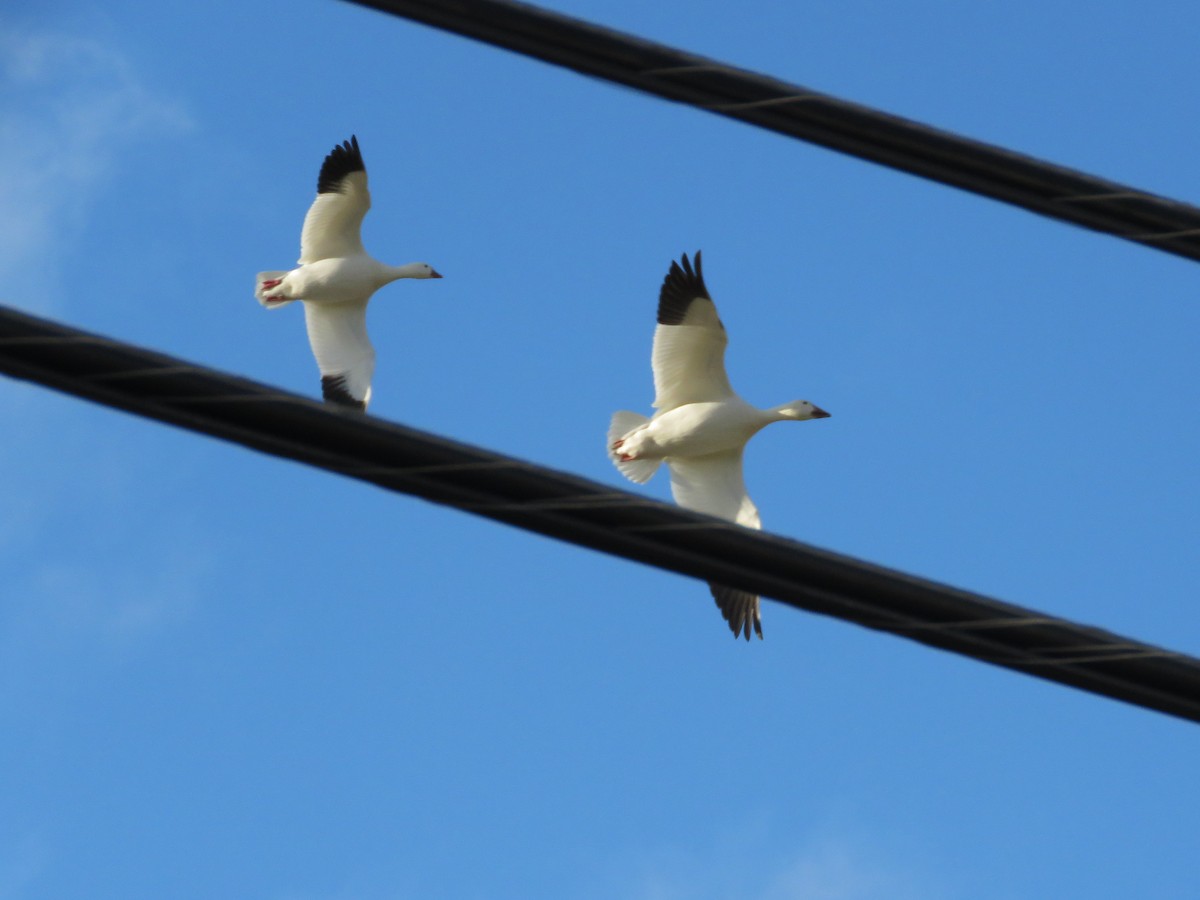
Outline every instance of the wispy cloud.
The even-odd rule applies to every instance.
[[[90,680],[96,670],[118,665],[185,623],[208,589],[216,563],[202,540],[192,540],[188,526],[176,522],[160,529],[160,541],[149,544],[143,536],[119,541],[121,552],[114,554],[109,546],[76,547],[47,552],[43,561],[8,575],[4,609],[0,611],[0,715],[44,714],[46,703]]]
[[[770,879],[758,896],[763,900],[884,900],[927,900],[945,894],[926,883],[919,883],[914,873],[890,860],[882,859],[864,848],[854,846],[848,841],[834,838],[821,840],[806,847]]]
[[[108,560],[92,566],[87,559],[75,559],[47,564],[36,569],[30,585],[32,595],[38,598],[37,607],[44,612],[44,624],[64,635],[84,635],[112,650],[119,651],[181,621],[197,600],[207,567],[206,562],[193,552],[181,549],[160,560],[131,555],[119,565],[111,565]]]
[[[767,844],[778,849],[780,841],[759,833],[757,841],[747,833],[723,841],[718,852],[681,856],[673,853],[644,868],[636,887],[623,893],[645,900],[713,900],[736,897],[745,900],[933,900],[950,895],[944,882],[912,860],[906,861],[866,838],[852,839],[834,829],[829,835],[801,841],[791,854],[766,849]],[[732,860],[755,860],[753,865],[729,865]]]
[[[0,379],[0,411],[24,424],[0,448],[0,470],[23,472],[8,485],[0,531],[0,561],[5,577],[5,605],[0,611],[0,700],[23,706],[39,692],[67,685],[97,664],[118,658],[173,627],[186,616],[201,593],[210,572],[208,560],[193,542],[170,543],[171,533],[189,531],[185,522],[165,522],[149,545],[144,535],[130,533],[128,546],[140,549],[124,558],[114,558],[112,546],[64,523],[64,509],[80,510],[88,501],[103,507],[112,523],[124,523],[124,500],[101,496],[73,497],[53,467],[30,463],[41,443],[63,439],[51,432],[68,427],[53,414],[39,412],[44,393]],[[56,276],[103,191],[118,177],[121,157],[136,143],[189,130],[193,124],[183,105],[153,87],[124,52],[89,33],[15,27],[0,21],[0,301],[39,311],[52,310],[61,294]],[[74,471],[75,484],[99,485],[127,468],[124,462],[89,455],[86,474]],[[103,532],[112,535],[133,525],[115,524]]]
[[[0,276],[11,299],[20,298],[22,305],[44,309],[54,305],[54,264],[79,226],[97,192],[111,176],[120,153],[135,140],[191,128],[191,120],[180,104],[149,88],[123,53],[91,37],[62,33],[24,31],[0,25]]]

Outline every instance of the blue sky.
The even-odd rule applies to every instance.
[[[0,14],[0,299],[14,306],[313,396],[320,392],[298,308],[268,314],[251,297],[254,272],[291,265],[322,155],[353,132],[361,139],[375,204],[363,231],[368,250],[388,262],[430,261],[446,279],[390,285],[374,299],[369,322],[379,358],[371,413],[623,487],[602,448],[612,410],[650,410],[649,353],[657,288],[671,259],[697,249],[731,337],[727,368],[744,397],[763,406],[807,396],[833,418],[763,431],[747,451],[747,483],[771,531],[1190,653],[1200,653],[1193,559],[1200,540],[1196,355],[1200,267],[1174,258],[339,2],[167,4],[51,0]],[[0,667],[0,898],[384,898],[599,897],[859,900],[1194,897],[1200,829],[1196,726],[766,602],[763,643],[734,642],[700,583],[538,537],[3,379]],[[1180,4],[1033,2],[644,3],[574,0],[554,8],[1169,196],[1199,201],[1200,10]],[[661,474],[645,491],[669,496]]]

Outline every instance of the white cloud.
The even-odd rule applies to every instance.
[[[171,544],[172,533],[190,530],[185,522],[162,523],[151,545],[132,533],[129,545],[138,549],[125,560],[111,559],[112,547],[63,521],[63,508],[81,509],[87,501],[105,509],[117,524],[127,508],[118,498],[99,496],[106,480],[128,468],[118,460],[88,456],[88,471],[64,480],[49,467],[30,463],[42,443],[58,440],[69,425],[60,412],[44,413],[45,391],[0,378],[0,411],[24,424],[0,449],[0,471],[14,473],[5,498],[8,515],[0,526],[0,565],[5,573],[5,607],[0,610],[0,700],[21,702],[34,693],[66,686],[98,663],[123,656],[178,624],[192,609],[211,573],[210,558],[182,539]],[[90,33],[15,28],[0,22],[0,301],[38,312],[52,310],[60,293],[55,274],[68,262],[73,239],[119,171],[122,155],[148,139],[184,132],[194,125],[182,106],[151,87],[124,53]],[[92,484],[92,494],[71,498],[68,484]]]
[[[839,834],[802,841],[792,854],[781,854],[766,847],[779,847],[779,839],[766,840],[766,834],[751,835],[763,829],[749,826],[737,837],[728,836],[711,853],[683,856],[671,854],[646,867],[634,890],[620,892],[645,900],[715,900],[732,897],[741,900],[936,900],[949,895],[947,886],[916,863],[899,859],[894,851],[884,849],[866,838],[852,839]]]
[[[45,717],[63,695],[70,696],[97,672],[139,656],[148,646],[184,626],[209,587],[215,566],[211,551],[200,541],[189,540],[186,527],[176,523],[158,527],[158,539],[151,544],[144,539],[120,541],[120,556],[110,547],[92,545],[45,552],[42,559],[25,569],[6,573],[5,607],[0,612],[0,710],[6,715]]]
[[[44,625],[66,634],[81,634],[119,651],[184,619],[197,600],[208,564],[198,556],[182,549],[163,559],[148,559],[142,554],[132,554],[115,566],[109,559],[92,566],[86,558],[40,566],[31,582],[32,594],[38,598],[38,607],[45,611]]]
[[[190,129],[191,120],[177,103],[148,88],[123,53],[93,38],[65,33],[20,31],[0,25],[0,278],[5,283],[7,301],[19,300],[23,307],[45,309],[53,304],[55,260],[80,224],[94,196],[110,176],[121,151],[138,139]]]
[[[883,862],[844,841],[825,839],[807,847],[767,883],[759,896],[763,900],[883,900],[926,900],[938,894],[931,893],[928,885],[918,884],[910,871],[906,872],[890,862]]]

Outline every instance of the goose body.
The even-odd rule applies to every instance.
[[[661,411],[643,425],[622,436],[623,444],[618,455],[635,459],[660,459],[701,456],[741,449],[752,435],[775,419],[768,412],[755,407],[735,395],[723,400],[697,402]]]
[[[275,309],[297,300],[303,301],[309,340],[321,374],[323,396],[326,401],[365,410],[370,398],[376,356],[367,333],[365,317],[368,301],[379,288],[401,278],[441,278],[426,262],[393,267],[368,256],[361,242],[361,224],[371,204],[366,171],[355,135],[326,155],[318,177],[317,196],[305,217],[301,237],[301,253],[298,267],[288,271],[261,271],[256,278],[255,296],[264,307]]]
[[[742,457],[748,440],[766,425],[779,421],[824,418],[829,414],[805,400],[761,410],[740,398],[730,386],[723,362],[728,338],[703,280],[700,252],[696,252],[694,268],[685,253],[680,264],[673,262],[661,288],[652,356],[657,411],[652,418],[624,410],[613,415],[608,434],[608,454],[620,471],[633,482],[645,483],[664,461],[669,467],[673,497],[680,506],[724,518],[749,528],[762,528],[758,511],[745,490]],[[710,583],[711,592],[735,636],[750,637],[751,628],[762,638],[760,602],[755,594]]]

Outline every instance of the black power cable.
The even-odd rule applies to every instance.
[[[351,0],[356,3],[469,37],[605,80],[611,81],[1014,205],[1050,217],[1200,261],[1200,208],[947,132],[769,77],[533,6],[506,0]]]
[[[607,553],[757,593],[807,611],[828,615],[980,660],[1193,721],[1200,721],[1200,660],[1057,618],[695,513],[588,480],[294,395],[251,381],[0,307],[0,371],[97,402]]]

